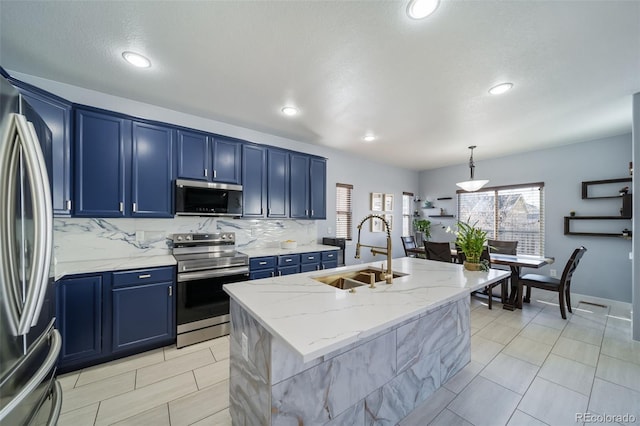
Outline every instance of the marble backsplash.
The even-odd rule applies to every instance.
[[[297,241],[299,245],[317,243],[317,222],[309,220],[270,220],[266,219],[254,220],[195,217],[178,217],[171,219],[133,219],[111,218],[93,219],[71,218],[54,218],[54,254],[57,262],[109,259],[143,256],[166,255],[171,253],[169,236],[176,233],[235,232],[237,250],[278,247],[281,241],[290,239]]]

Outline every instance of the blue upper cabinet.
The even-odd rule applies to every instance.
[[[175,132],[171,127],[130,120],[119,116],[91,110],[76,109],[75,166],[75,215],[85,217],[172,217],[172,181],[174,177],[174,146]]]
[[[237,141],[203,133],[180,130],[177,133],[177,177],[180,178],[239,184],[241,180],[241,164],[242,144]]]
[[[289,181],[290,177],[289,168],[289,154],[285,151],[274,149],[268,149],[267,162],[267,197],[268,203],[267,216],[273,218],[286,218],[289,214]]]
[[[326,159],[312,157],[310,160],[310,206],[311,210],[310,215],[310,219],[326,219]]]
[[[241,162],[242,144],[236,141],[216,136],[211,139],[212,147],[212,163],[213,167],[212,180],[218,182],[230,183],[237,184],[241,183]]]
[[[265,208],[267,196],[267,175],[266,171],[267,167],[266,156],[267,149],[261,146],[251,145],[243,145],[242,152],[242,171],[243,193],[243,217],[265,217]]]
[[[127,176],[126,166],[130,160],[131,134],[131,122],[119,117],[92,111],[77,109],[75,117],[75,215],[87,217],[124,217],[127,203],[125,199],[125,191]]]
[[[290,166],[291,170],[290,189],[291,198],[290,203],[290,217],[295,218],[318,219],[326,219],[326,159],[308,156],[303,154],[292,153],[290,156]]]
[[[187,179],[209,180],[211,173],[211,168],[209,162],[209,138],[205,133],[192,132],[181,130],[177,130],[177,177]]]
[[[136,217],[173,217],[172,211],[173,149],[174,130],[168,127],[149,124],[134,121],[132,125],[132,133],[131,216]]]
[[[51,145],[43,147],[47,161],[47,166],[51,183],[53,208],[54,216],[70,216],[72,207],[72,200],[71,191],[72,187],[71,174],[71,135],[72,129],[71,125],[72,115],[71,104],[61,98],[19,81],[12,80],[23,96],[36,113],[42,118],[51,132]]]
[[[309,206],[309,156],[292,152],[290,155],[290,218],[309,218],[310,209]]]

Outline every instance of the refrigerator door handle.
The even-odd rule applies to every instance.
[[[0,208],[0,226],[6,237],[0,240],[0,260],[4,266],[0,271],[1,276],[0,289],[1,298],[7,312],[7,322],[12,335],[17,336],[22,308],[22,293],[19,287],[20,279],[15,251],[13,246],[17,240],[16,236],[15,217],[17,205],[17,197],[16,190],[18,175],[18,162],[21,153],[19,137],[17,129],[16,118],[17,114],[11,114],[4,138],[4,142],[0,147],[0,168],[3,172],[0,176],[0,181],[6,183],[0,186],[0,199],[6,203]]]
[[[0,411],[0,422],[17,406],[26,398],[30,395],[37,386],[40,385],[55,366],[61,347],[61,338],[59,332],[55,329],[51,328],[49,333],[42,335],[34,345],[34,350],[36,345],[42,344],[42,339],[47,337],[51,338],[49,353],[40,367],[28,381]]]
[[[61,412],[62,403],[63,399],[63,392],[60,383],[56,380],[53,381],[52,396],[52,408],[47,422],[47,426],[56,426]]]
[[[24,330],[24,335],[37,324],[45,297],[48,284],[52,252],[53,228],[53,216],[52,201],[46,164],[34,126],[24,118],[31,136],[24,141],[28,147],[27,151],[33,159],[34,177],[32,183],[34,187],[32,200],[34,208],[34,223],[36,242],[34,246],[34,266],[32,270],[33,279],[30,283],[28,293],[30,297],[32,293],[34,298],[28,298],[25,307],[25,316],[18,331]]]

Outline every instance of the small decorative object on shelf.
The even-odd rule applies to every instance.
[[[569,213],[571,217],[575,217],[576,213],[574,210],[571,210]]]
[[[425,200],[423,208],[431,208],[433,207],[433,203],[431,201],[427,200]]]

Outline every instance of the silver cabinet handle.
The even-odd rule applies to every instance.
[[[310,215],[308,213],[308,209],[305,209],[305,216],[306,216]]]
[[[292,262],[292,259],[288,259],[290,258],[286,259],[285,258],[285,262]]]
[[[151,276],[151,274],[142,274],[138,276],[139,279],[143,279],[150,278]]]
[[[279,270],[278,272],[278,276],[282,276],[282,271]]]
[[[265,265],[268,263],[265,261],[261,261],[260,260],[259,265]]]
[[[70,211],[71,209],[72,211],[72,202],[71,200],[67,200],[66,203],[66,209]]]
[[[169,297],[172,297],[172,286],[169,286]]]
[[[213,173],[214,173],[213,177],[214,179],[217,178],[217,170],[214,169]]]
[[[119,211],[122,212],[123,212],[124,204],[125,203],[121,202],[119,204]]]
[[[274,277],[275,276],[275,272],[273,270],[271,273],[271,277]]]
[[[204,170],[204,177],[208,177],[208,170],[206,167]]]
[[[314,211],[312,208],[311,212],[311,216],[314,216]]]
[[[134,202],[132,205],[132,210],[134,213],[137,212],[137,203]]]

